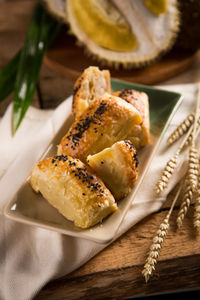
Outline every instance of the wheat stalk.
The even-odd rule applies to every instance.
[[[179,148],[178,150],[175,154],[167,163],[162,173],[160,178],[154,188],[157,194],[161,193],[165,188],[167,188],[169,181],[173,174],[177,166],[178,162],[178,158],[180,153]]]
[[[195,203],[194,208],[194,226],[199,233],[200,231],[200,170],[199,172],[198,183],[198,187],[196,195]]]
[[[180,207],[176,221],[178,228],[180,228],[187,213],[191,203],[193,196],[193,191],[190,185],[190,180],[188,178],[188,173],[187,175],[185,184],[184,189],[183,199]]]
[[[170,146],[172,144],[179,139],[192,127],[193,127],[194,119],[194,113],[190,113],[178,126],[171,134],[168,138],[167,141],[167,142]],[[200,126],[200,116],[198,119],[197,125],[197,129],[199,132]],[[188,138],[190,141],[192,137],[192,135],[191,134]],[[186,143],[187,146],[188,142],[188,140]]]
[[[192,131],[191,133],[188,137],[187,141],[185,143],[184,147],[185,147],[192,143],[193,136]],[[195,136],[195,140],[197,136],[198,136],[200,132],[200,123],[198,123],[196,132]],[[199,119],[200,121],[200,118]]]
[[[195,191],[197,187],[198,183],[199,164],[199,159],[198,150],[194,147],[196,146],[192,145],[189,150],[189,154],[188,171],[188,177],[192,191]]]
[[[175,204],[179,196],[181,190],[182,184],[183,183],[181,183],[177,192],[174,198],[169,211],[163,221],[160,225],[158,231],[157,229],[156,235],[153,239],[152,244],[149,251],[142,273],[145,278],[145,281],[148,282],[148,281],[152,275],[155,270],[155,265],[157,264],[159,255],[165,238],[167,234],[170,224],[169,225],[169,220]]]
[[[188,129],[192,127],[191,125],[194,124],[193,128],[194,127],[195,127],[193,131],[195,136],[195,132],[197,128],[198,129],[200,125],[200,119],[199,112],[200,94],[200,84],[198,85],[197,94],[197,100],[196,109],[195,113],[190,113],[177,127],[171,134],[168,138],[167,141],[168,144],[171,144],[178,140],[181,137],[188,131]]]
[[[179,156],[182,150],[188,142],[190,135],[191,137],[191,146],[189,150],[189,162],[188,169],[189,167],[188,176],[192,189],[195,190],[197,186],[198,178],[198,170],[197,172],[198,165],[197,160],[198,162],[198,152],[196,148],[195,147],[195,140],[197,132],[197,124],[199,119],[199,115],[200,93],[200,84],[198,87],[198,93],[195,112],[194,117],[194,122],[193,126],[190,126],[189,130],[188,130],[186,135],[178,149],[175,154],[167,163],[162,173],[160,178],[156,184],[154,188],[157,194],[160,194],[163,190],[167,188],[170,179],[174,173],[176,168],[177,168]]]
[[[194,123],[192,133],[191,146],[189,150],[189,154],[188,173],[188,177],[190,184],[192,190],[195,191],[197,187],[198,183],[199,162],[198,151],[196,147],[195,146],[195,137],[197,130],[197,125],[199,117],[199,113],[200,97],[200,84],[198,87],[198,93],[197,97],[195,113],[194,118]]]
[[[198,151],[196,148],[192,149],[192,145],[190,149],[190,154],[187,173],[186,178],[186,180],[184,189],[183,200],[180,207],[177,218],[176,223],[177,221],[177,226],[180,228],[187,213],[194,195],[195,190],[198,188],[197,194],[199,193],[200,195],[200,185],[199,180],[200,182],[199,168],[199,164]],[[198,210],[200,213],[200,198],[198,201],[198,195],[196,201],[197,202],[196,207],[196,209],[195,209],[197,213],[194,214],[194,222],[197,224],[198,215]]]
[[[162,173],[160,178],[156,184],[154,188],[157,194],[160,194],[163,190],[167,188],[168,184],[170,179],[174,173],[176,168],[177,168],[178,163],[178,159],[181,152],[184,147],[186,142],[188,138],[192,132],[192,128],[190,128],[181,144],[173,157],[169,159]]]
[[[195,228],[199,233],[200,231],[200,159],[199,161],[199,168],[198,179],[198,183],[196,192],[195,197],[196,195],[194,206],[194,210],[193,223]],[[199,150],[200,146],[200,139],[198,139],[197,147]]]
[[[171,134],[168,138],[167,141],[168,144],[172,144],[173,143],[185,134],[191,126],[193,124],[194,120],[194,114],[192,113],[190,113],[178,126]]]

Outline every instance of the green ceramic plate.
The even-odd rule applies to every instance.
[[[137,191],[149,166],[158,146],[164,135],[171,118],[176,110],[181,101],[181,95],[177,93],[161,90],[147,86],[130,83],[112,79],[112,87],[113,91],[130,88],[133,88],[139,91],[143,91],[147,93],[149,97],[151,132],[151,145],[150,145],[139,151],[140,168],[139,173],[139,180],[130,194],[118,203],[119,210],[101,222],[103,223],[97,225],[90,229],[84,230],[75,227],[72,222],[68,221],[39,194],[34,193],[30,186],[28,178],[5,209],[4,213],[8,217],[12,219],[26,224],[33,225],[62,233],[68,235],[84,238],[101,243],[106,243],[111,241],[115,236],[119,227],[129,208],[133,201]],[[42,158],[56,154],[57,145],[60,141],[62,136],[65,134],[73,120],[71,113],[71,103],[69,99],[68,111],[66,117],[66,121],[59,132],[55,137],[48,148],[48,150]]]

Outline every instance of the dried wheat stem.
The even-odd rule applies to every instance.
[[[160,178],[156,184],[154,189],[158,195],[159,194],[163,191],[163,190],[167,188],[169,181],[172,176],[173,175],[178,164],[178,160],[180,153],[184,147],[185,144],[190,134],[191,134],[192,128],[190,128],[181,144],[175,154],[167,163],[162,173]]]
[[[197,129],[197,125],[199,116],[200,95],[200,84],[198,87],[198,93],[197,97],[195,113],[194,118],[194,123],[193,127],[192,134],[191,146],[189,150],[189,155],[188,174],[188,178],[190,182],[191,189],[194,191],[196,190],[198,182],[199,163],[198,151],[195,146],[195,137]]]
[[[199,233],[200,231],[200,159],[199,162],[199,166],[198,181],[197,190],[195,196],[196,196],[195,199],[194,210],[193,223],[195,228]],[[198,150],[200,147],[200,139],[198,139],[197,146]]]
[[[169,226],[169,219],[168,214],[161,224],[157,232],[156,231],[156,235],[153,239],[153,242],[150,248],[150,250],[143,269],[142,273],[145,278],[145,281],[148,282],[148,281],[152,275],[153,271],[155,270],[155,266],[157,262],[160,252],[164,239],[167,234],[167,233]]]
[[[185,182],[183,198],[178,214],[176,221],[178,228],[180,228],[187,213],[189,208],[194,194],[190,184],[190,181],[187,174],[186,180]]]
[[[169,211],[163,221],[160,225],[158,231],[157,229],[156,235],[153,239],[152,244],[150,248],[149,253],[144,266],[142,273],[145,278],[145,281],[148,282],[148,281],[152,275],[153,271],[155,270],[155,266],[158,260],[159,255],[165,238],[167,234],[169,227],[169,220],[175,204],[179,196],[182,184],[181,184],[174,198]]]
[[[177,166],[178,162],[178,156],[179,158],[180,151],[178,150],[175,154],[167,163],[162,173],[160,178],[154,188],[157,194],[161,193],[166,187],[167,189],[168,183],[174,172]]]
[[[194,145],[195,141],[195,137],[198,121],[199,117],[200,105],[200,83],[198,86],[197,94],[197,98],[195,111],[194,120],[193,130],[192,134],[193,132],[193,137],[192,142]]]
[[[192,143],[193,136],[192,131],[184,145],[184,147],[187,146]],[[196,130],[195,139],[196,139],[200,132],[200,123],[198,123]],[[199,120],[200,122],[200,117]]]
[[[199,84],[197,92],[198,93],[197,98],[196,109],[195,113],[190,113],[177,127],[171,134],[168,138],[167,141],[168,144],[171,144],[178,140],[181,137],[192,127],[194,129],[192,134],[194,133],[195,136],[196,129],[199,128],[200,124],[199,108],[200,100],[200,84]],[[188,138],[191,139],[191,137]],[[191,126],[192,125],[194,126]]]
[[[196,195],[195,203],[194,208],[194,226],[199,233],[200,231],[200,173],[199,171],[198,183],[198,187]]]
[[[176,141],[186,133],[193,123],[194,121],[194,114],[192,113],[190,113],[178,126],[172,133],[168,138],[167,143],[170,144],[174,143]]]
[[[195,191],[197,187],[198,183],[199,164],[199,157],[198,150],[194,147],[196,146],[192,145],[189,150],[189,154],[188,171],[188,177],[190,184],[192,190]]]

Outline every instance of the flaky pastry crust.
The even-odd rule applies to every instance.
[[[100,177],[111,192],[116,200],[119,200],[125,197],[130,192],[138,178],[138,163],[137,153],[136,149],[130,141],[126,140],[117,142],[110,147],[105,149],[98,153],[94,155],[89,155],[87,159],[88,164],[96,173]]]
[[[132,140],[131,141],[137,148],[145,146],[149,144],[150,142],[150,130],[149,109],[149,104],[148,97],[146,93],[137,91],[133,89],[123,89],[123,90],[115,92],[113,94],[123,99],[134,106],[139,112],[141,114],[142,120],[142,124],[138,125],[135,125],[132,132],[129,136],[128,139]]]
[[[110,74],[109,70],[101,70],[100,71],[98,67],[96,67],[91,66],[84,70],[84,71],[81,75],[76,81],[74,85],[73,96],[73,101],[72,110],[76,119],[80,117],[81,115],[93,101],[99,98],[106,92],[111,93]]]
[[[62,155],[47,158],[37,163],[32,169],[30,180],[30,183],[33,189],[37,192],[41,192],[44,198],[62,214],[66,218],[74,222],[75,225],[82,228],[88,228],[102,221],[102,219],[118,209],[113,197],[102,181],[102,180],[97,177],[92,169],[84,164],[80,160],[67,156]]]
[[[88,155],[92,155],[104,149],[104,148],[112,146],[115,142],[126,139],[132,132],[134,126],[141,124],[142,120],[138,111],[130,104],[118,97],[106,93],[99,99],[94,101],[82,115],[82,116],[73,123],[67,133],[62,139],[58,147],[58,154],[70,155],[78,158],[85,163]]]

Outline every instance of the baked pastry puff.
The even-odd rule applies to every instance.
[[[67,133],[62,139],[58,148],[58,155],[70,155],[79,158],[81,161],[86,162],[87,156],[92,155],[99,152],[105,148],[110,146],[116,142],[127,138],[132,133],[133,129],[136,124],[141,124],[142,120],[139,113],[132,105],[118,97],[106,93],[101,98],[94,101],[81,116],[81,117],[74,122]]]
[[[111,93],[110,74],[109,70],[102,70],[102,71],[97,67],[96,67],[91,66],[86,69],[85,69],[83,73],[76,81],[74,85],[73,102],[72,108],[75,118],[79,118],[80,116],[94,100],[99,98],[106,92]]]
[[[113,212],[117,210],[117,206],[113,197],[102,181],[102,180],[97,177],[93,171],[79,160],[71,157],[62,155],[44,159],[44,160],[37,163],[33,168],[31,173],[30,182],[31,186],[36,192],[40,192],[47,201],[53,206],[65,217],[69,220],[73,221],[76,227],[87,228],[101,222],[101,220]]]
[[[98,153],[93,155],[89,155],[87,159],[88,164],[103,181],[107,187],[111,192],[116,200],[119,200],[123,198],[130,192],[138,178],[138,165],[139,163],[137,157],[136,149],[130,141],[126,140],[117,142],[110,147],[105,149]]]
[[[115,92],[113,94],[123,99],[134,106],[139,112],[141,115],[142,119],[142,123],[139,125],[136,124],[133,129],[131,134],[128,137],[134,145],[134,146],[138,148],[141,147],[148,145],[150,142],[150,130],[149,109],[149,104],[148,97],[146,93],[137,91],[133,89],[123,89],[123,90]]]

